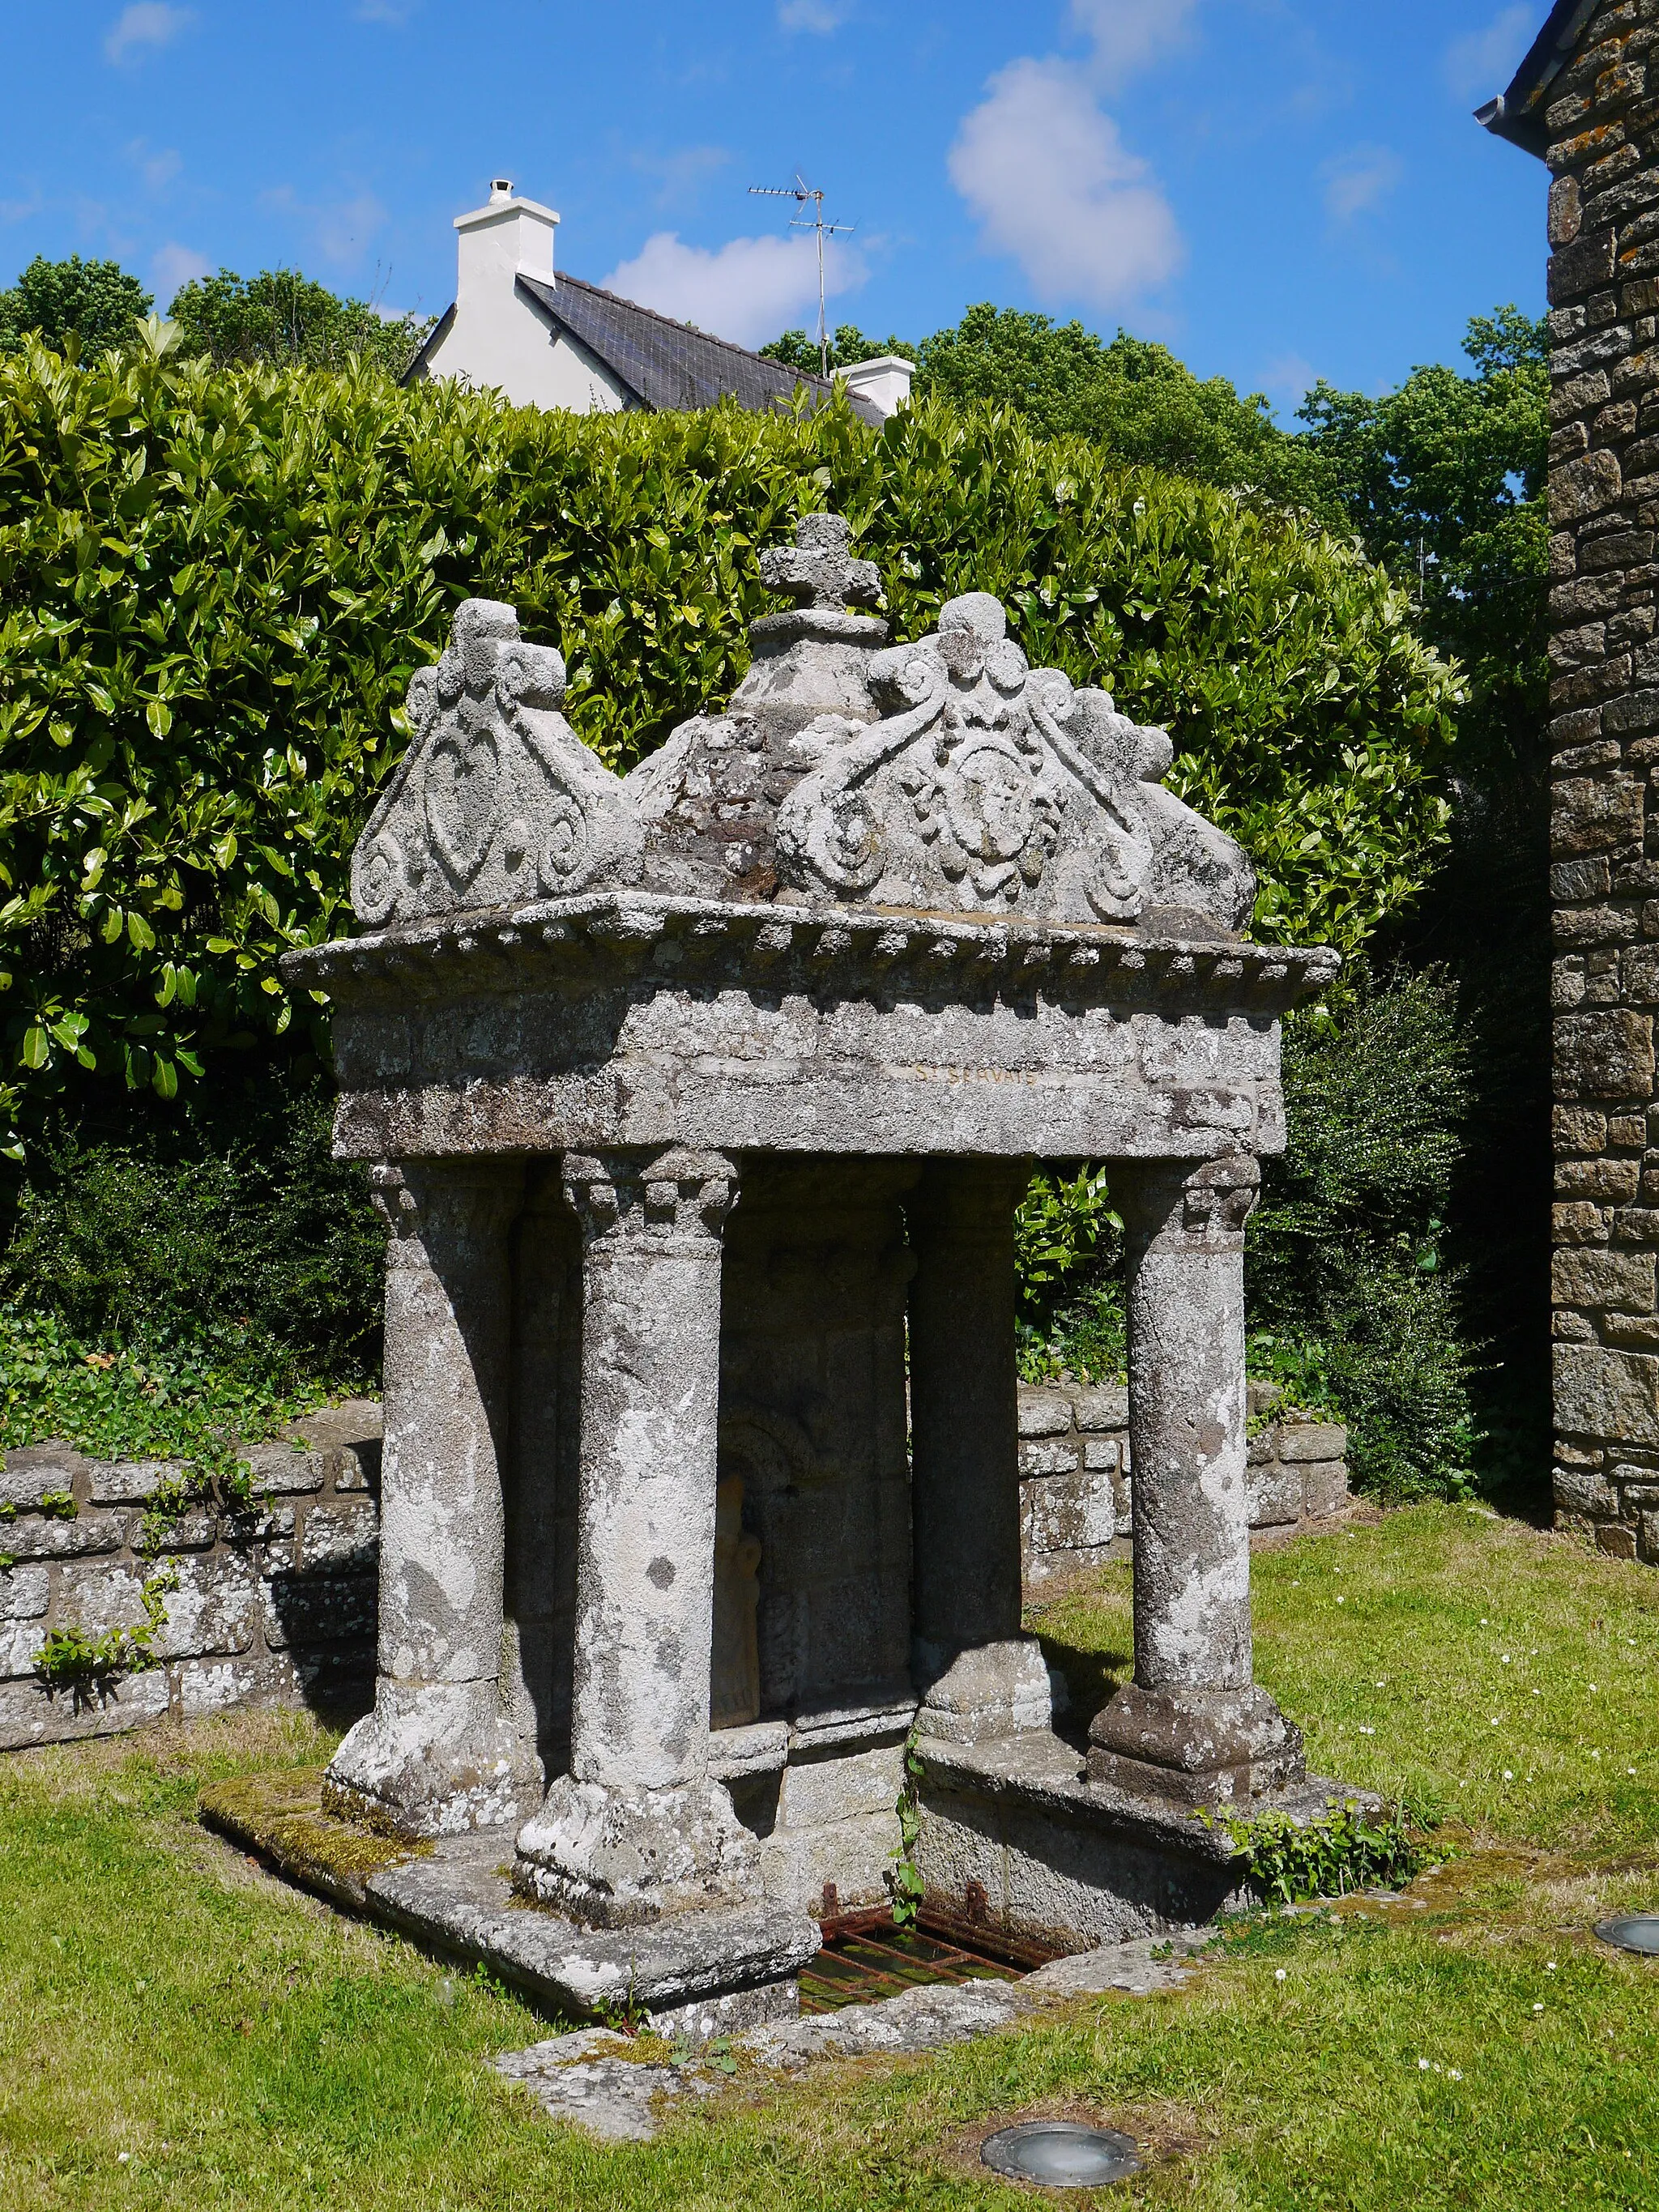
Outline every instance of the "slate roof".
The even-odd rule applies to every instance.
[[[834,384],[787,367],[563,273],[550,281],[520,273],[516,285],[550,324],[563,330],[608,368],[636,404],[657,412],[704,409],[728,394],[747,409],[762,411],[791,405],[798,391],[805,391],[816,406],[830,398]],[[441,319],[404,376],[406,382],[422,372],[428,356],[453,322],[453,306]],[[878,425],[884,417],[866,401],[849,393],[852,406],[866,420]]]
[[[1601,0],[1556,0],[1547,20],[1504,93],[1475,110],[1476,119],[1487,130],[1541,159],[1546,154],[1549,135],[1543,118],[1554,79],[1570,62]]]

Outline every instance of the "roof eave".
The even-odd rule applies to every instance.
[[[1571,59],[1583,33],[1602,0],[1555,0],[1549,14],[1505,91],[1475,111],[1475,118],[1485,129],[1540,159],[1545,158],[1550,138],[1543,112],[1549,87]]]
[[[560,313],[556,302],[556,279],[527,279],[521,271],[515,280],[515,288],[557,332],[564,336],[569,343],[597,359],[615,379],[635,406],[649,409],[650,402],[638,386],[637,374],[619,362],[587,331],[576,331]]]
[[[415,355],[400,374],[398,380],[400,386],[410,385],[428,365],[430,354],[453,325],[457,310],[453,301],[435,322]]]

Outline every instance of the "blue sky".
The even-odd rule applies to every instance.
[[[520,0],[0,0],[8,82],[0,153],[0,283],[36,253],[115,255],[166,298],[181,277],[223,264],[245,273],[281,263],[395,308],[440,311],[453,295],[453,216],[481,203],[495,173],[559,210],[558,265],[751,344],[817,314],[811,240],[790,235],[787,203],[748,198],[745,187],[804,176],[826,190],[826,213],[857,228],[832,245],[830,319],[920,337],[983,298],[1164,339],[1198,371],[1267,391],[1284,415],[1315,376],[1376,392],[1424,360],[1455,358],[1467,318],[1507,299],[1542,310],[1544,169],[1474,125],[1470,108],[1505,83],[1547,9],[1544,0],[711,0],[702,5]]]

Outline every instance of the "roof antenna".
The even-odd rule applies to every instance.
[[[817,240],[818,289],[818,340],[822,374],[826,383],[830,377],[824,283],[824,238],[854,231],[856,225],[826,224],[823,218],[823,191],[807,186],[798,171],[792,187],[749,187],[750,195],[790,198],[804,209],[811,202],[815,211],[811,218],[801,216],[791,219],[791,228],[813,228]]]

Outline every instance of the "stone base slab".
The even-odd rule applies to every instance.
[[[483,1966],[556,2015],[586,2021],[608,2009],[648,2011],[655,2025],[696,2040],[797,2015],[799,1971],[821,1946],[817,1924],[804,1912],[770,1904],[684,1912],[647,1928],[588,1929],[515,1897],[511,1882],[511,1839],[498,1832],[471,1832],[403,1847],[321,1812],[321,1775],[289,1773],[253,1778],[203,1793],[204,1819],[300,1885],[357,1910],[440,1954]],[[335,1869],[362,1850],[377,1863],[342,1881]],[[337,1851],[325,1840],[331,1828],[341,1837]]]
[[[927,2051],[1006,2030],[1045,2006],[1111,1991],[1138,1996],[1179,1986],[1191,1968],[1188,1959],[1169,1955],[1188,1947],[1178,1937],[1173,1946],[1146,1941],[1097,1949],[1055,1962],[1019,1979],[973,1981],[956,1987],[927,1986],[811,2018],[762,2026],[737,2036],[733,2046],[766,2073],[795,2076],[817,2063],[852,2057],[901,2057]],[[602,2028],[589,2028],[501,2055],[490,2063],[503,2078],[523,2086],[552,2118],[568,2122],[608,2141],[649,2141],[667,2113],[729,2087],[726,2077],[695,2063],[673,2063],[664,2047],[635,2042]]]
[[[1085,1778],[1085,1760],[1077,1751],[1048,1732],[1035,1731],[979,1747],[921,1743],[917,1863],[930,1896],[1000,1930],[1036,1936],[1069,1948],[1168,1936],[1198,1927],[1247,1902],[1243,1863],[1224,1832],[1168,1797],[1141,1796]],[[1379,1798],[1311,1777],[1302,1785],[1251,1802],[1249,1813],[1282,1812],[1300,1823],[1317,1820],[1342,1802],[1380,1810]]]

